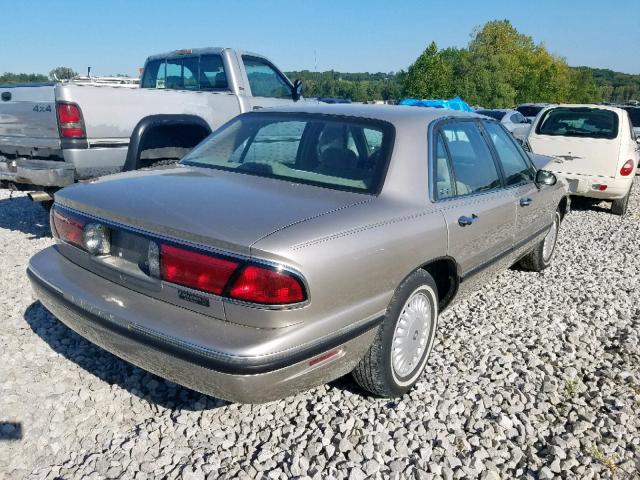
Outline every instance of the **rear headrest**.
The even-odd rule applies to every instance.
[[[343,148],[329,148],[324,150],[320,156],[320,162],[322,166],[339,170],[344,169],[352,169],[357,167],[358,157],[353,151]]]

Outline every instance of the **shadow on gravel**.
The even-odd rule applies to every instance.
[[[31,329],[55,351],[110,385],[116,384],[139,398],[168,409],[177,411],[181,410],[196,411],[209,410],[228,405],[226,401],[211,397],[181,386],[145,371],[121,359],[86,340],[65,325],[48,312],[40,302],[34,302],[25,311],[24,318]]]
[[[604,203],[599,200],[582,197],[577,197],[571,196],[571,211],[590,211],[611,213],[611,209],[608,203]]]
[[[16,230],[34,236],[31,238],[40,238],[50,236],[50,231],[48,215],[44,208],[39,205],[35,204],[25,196],[0,199],[0,229]]]

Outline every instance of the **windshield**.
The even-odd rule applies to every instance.
[[[628,113],[633,127],[640,128],[640,107],[623,107]]]
[[[540,106],[530,105],[521,105],[516,108],[516,110],[526,117],[536,117],[538,114],[544,107]]]
[[[149,60],[145,66],[141,83],[141,88],[191,90],[209,90],[228,89],[228,83],[221,57],[217,55],[204,55],[200,56],[171,57],[164,59]]]
[[[490,117],[495,119],[499,121],[503,118],[506,112],[504,112],[496,110],[477,110],[476,113]]]
[[[548,110],[544,113],[536,129],[536,133],[543,135],[598,138],[611,139],[617,138],[618,128],[618,115],[613,111],[595,108],[569,107],[560,107]]]
[[[182,164],[198,166],[327,187],[335,189],[367,193],[379,193],[386,170],[393,142],[394,128],[386,122],[356,118],[303,113],[272,113],[262,112],[241,115],[218,130],[212,136],[183,159]]]

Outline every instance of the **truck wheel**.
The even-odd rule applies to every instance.
[[[519,264],[524,268],[531,271],[539,272],[547,268],[551,263],[555,251],[561,220],[561,215],[559,209],[555,213],[553,222],[546,236],[533,250],[520,260]]]
[[[404,280],[397,289],[387,309],[384,320],[378,330],[374,342],[351,374],[360,386],[375,395],[383,397],[394,397],[402,395],[413,387],[418,380],[424,369],[434,342],[438,315],[438,300],[436,283],[430,274],[423,270],[417,270]]]
[[[630,196],[631,192],[631,187],[627,193],[624,198],[618,199],[613,201],[611,210],[614,215],[622,216],[626,213],[628,206]]]

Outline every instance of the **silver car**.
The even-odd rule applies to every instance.
[[[498,120],[518,141],[524,142],[529,132],[532,121],[525,117],[519,111],[508,109],[482,109],[475,112]]]
[[[50,220],[57,244],[32,257],[27,272],[42,304],[64,323],[94,343],[151,372],[204,393],[238,402],[260,402],[286,396],[352,372],[358,384],[377,396],[400,396],[420,378],[434,342],[438,316],[453,300],[485,282],[486,276],[518,262],[530,270],[543,270],[552,260],[561,219],[568,207],[565,188],[551,173],[536,169],[531,159],[498,122],[475,114],[409,107],[354,105],[308,105],[244,113],[220,128],[185,158],[177,168],[121,174],[69,187],[57,193]]]

